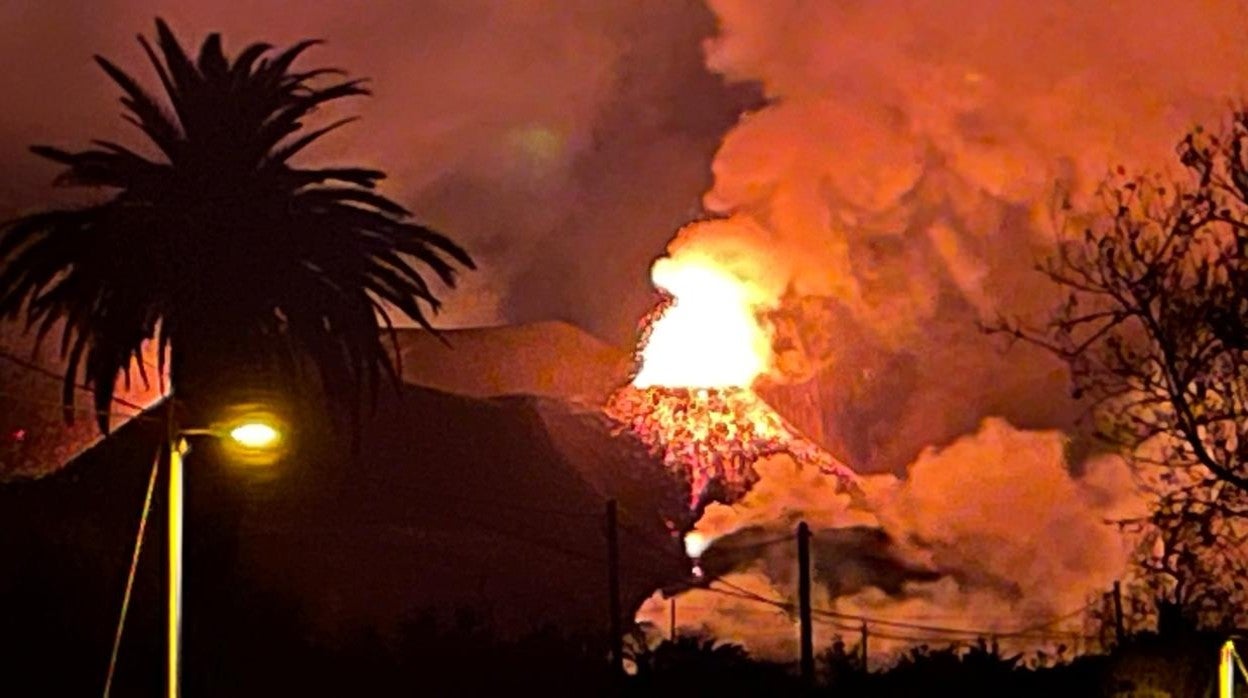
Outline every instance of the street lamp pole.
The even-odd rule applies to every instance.
[[[183,560],[182,556],[184,511],[183,457],[186,449],[186,440],[178,433],[169,442],[168,540],[168,562],[167,693],[168,698],[178,698],[180,691],[181,614],[183,581]]]
[[[184,456],[189,450],[186,436],[205,436],[228,439],[245,452],[252,455],[274,449],[282,441],[282,435],[278,428],[267,422],[256,419],[241,421],[226,429],[177,429],[171,414],[169,424],[168,557],[167,640],[166,670],[168,698],[180,698],[180,673],[183,582],[183,550],[185,509],[184,490]]]

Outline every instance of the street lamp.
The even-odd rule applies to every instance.
[[[180,653],[183,574],[184,479],[183,460],[189,449],[186,436],[205,436],[217,439],[227,446],[233,459],[250,464],[270,465],[279,457],[283,438],[281,427],[271,414],[253,413],[207,428],[171,429],[171,442],[169,446],[168,575],[167,678],[167,698],[177,698],[180,694]]]
[[[247,422],[237,426],[230,430],[229,435],[234,442],[243,447],[251,449],[266,449],[277,445],[281,439],[281,434],[273,425],[263,422]]]

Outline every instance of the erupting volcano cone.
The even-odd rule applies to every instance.
[[[686,475],[691,485],[690,508],[695,510],[711,501],[736,502],[757,479],[752,465],[762,457],[787,453],[801,464],[815,466],[839,478],[846,487],[854,481],[852,472],[790,425],[751,389],[752,383],[770,366],[771,350],[768,334],[757,318],[761,299],[747,284],[707,259],[680,259],[668,257],[657,261],[651,276],[664,298],[644,321],[637,359],[638,366],[633,382],[617,391],[607,403],[606,413],[637,436],[670,467]]]

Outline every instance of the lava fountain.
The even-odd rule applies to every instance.
[[[661,293],[661,302],[643,321],[635,374],[630,384],[617,391],[608,402],[606,413],[638,438],[670,468],[682,473],[691,485],[690,508],[696,511],[712,501],[732,502],[744,495],[757,478],[753,466],[760,458],[786,453],[801,465],[811,465],[837,477],[843,487],[853,487],[854,473],[791,426],[752,389],[753,382],[770,368],[772,355],[770,335],[759,316],[767,308],[762,294],[711,258],[692,255],[661,258],[652,269],[652,280]]]

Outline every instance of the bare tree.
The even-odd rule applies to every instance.
[[[1186,176],[1130,175],[1121,168],[1098,189],[1099,206],[1080,212],[1063,202],[1058,250],[1039,269],[1063,289],[1063,303],[1037,327],[1006,319],[989,329],[1047,348],[1069,365],[1073,396],[1088,403],[1096,435],[1132,460],[1143,487],[1155,496],[1149,517],[1122,524],[1141,538],[1141,569],[1156,593],[1208,622],[1225,622],[1230,597],[1242,595],[1248,499],[1248,158],[1248,111],[1237,111],[1226,131],[1217,135],[1196,128],[1176,148]]]

